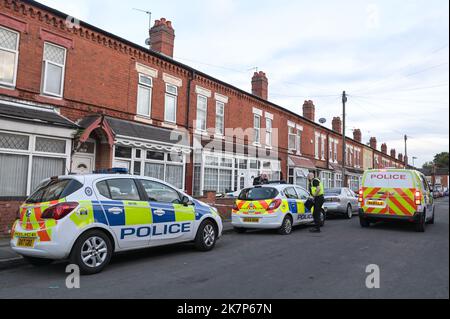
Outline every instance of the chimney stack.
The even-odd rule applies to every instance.
[[[391,149],[390,153],[391,157],[396,158],[396,150],[395,149]]]
[[[401,162],[403,162],[403,155],[404,154],[400,153],[398,155],[398,160]]]
[[[353,133],[354,139],[356,141],[360,143],[362,143],[362,134],[360,129],[355,129]]]
[[[312,100],[305,101],[305,102],[303,106],[303,117],[309,120],[314,122],[315,120],[315,106]]]
[[[373,138],[370,138],[370,147],[376,150],[377,148],[377,139],[375,137],[371,137]]]
[[[385,154],[388,154],[388,148],[386,143],[383,143],[381,147],[381,152]]]
[[[150,40],[150,48],[154,51],[158,52],[169,57],[173,58],[174,52],[175,31],[174,30],[171,21],[166,20],[165,18],[161,18],[160,20],[156,20],[154,26],[149,30]]]
[[[252,94],[257,96],[265,100],[269,99],[268,98],[268,79],[265,73],[261,71],[259,72],[255,72],[252,79]]]
[[[342,122],[340,117],[334,117],[332,123],[332,130],[337,133],[342,134]]]

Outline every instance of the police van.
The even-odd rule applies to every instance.
[[[380,169],[366,171],[363,177],[362,188],[359,192],[360,214],[359,212],[360,223],[363,228],[369,227],[371,223],[388,220],[397,220],[415,223],[417,232],[425,232],[425,224],[434,224],[435,216],[435,208],[432,192],[425,176],[421,173],[415,170],[401,169]]]
[[[232,224],[235,230],[239,233],[243,233],[250,229],[277,229],[280,235],[290,235],[293,227],[302,224],[310,224],[314,222],[313,215],[313,210],[307,208],[305,204],[311,196],[305,189],[297,185],[279,184],[267,184],[242,190],[232,209]],[[321,213],[321,224],[324,225],[326,217],[324,210]]]
[[[20,208],[19,216],[13,226],[11,236],[11,245],[13,250],[35,265],[47,264],[55,260],[69,259],[71,263],[77,264],[83,274],[92,274],[100,272],[109,262],[114,252],[118,252],[185,242],[193,242],[199,251],[208,251],[214,248],[217,240],[222,234],[222,221],[216,209],[189,196],[168,184],[157,179],[120,174],[93,174],[55,177],[44,181]]]

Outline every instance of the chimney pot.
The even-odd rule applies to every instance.
[[[403,155],[404,154],[400,153],[398,155],[398,160],[401,162],[403,162]]]
[[[305,101],[303,107],[303,117],[307,119],[314,122],[315,120],[315,106],[313,101],[311,100],[307,101]]]
[[[382,153],[387,154],[388,150],[387,152],[388,148],[386,143],[383,143],[381,147],[381,149]]]
[[[334,117],[332,123],[332,130],[340,134],[342,134],[342,122],[340,117]]]
[[[391,149],[390,153],[391,155],[391,157],[396,158],[396,150],[395,149]]]
[[[268,79],[266,75],[263,71],[259,71],[261,72],[255,72],[252,78],[252,94],[257,96],[263,99],[268,100]]]
[[[149,30],[150,40],[150,47],[152,50],[173,58],[174,50],[175,32],[172,25],[171,21],[166,20],[165,18],[161,18],[160,20],[156,20],[154,26]]]

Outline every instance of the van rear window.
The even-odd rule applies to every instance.
[[[403,172],[397,171],[399,172],[368,172],[367,171],[363,187],[371,187],[394,188],[414,188],[414,182],[412,174],[409,172]]]
[[[59,200],[68,196],[79,190],[83,185],[76,180],[72,179],[65,179],[61,180],[51,180],[38,186],[37,190],[27,199],[26,203],[40,203],[52,201]]]
[[[279,193],[277,189],[269,187],[255,187],[257,188],[244,189],[240,194],[238,199],[240,200],[253,201],[263,200],[274,199]]]

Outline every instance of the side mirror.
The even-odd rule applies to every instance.
[[[187,206],[193,205],[193,204],[189,197],[185,196],[183,196],[181,203],[182,205]]]

